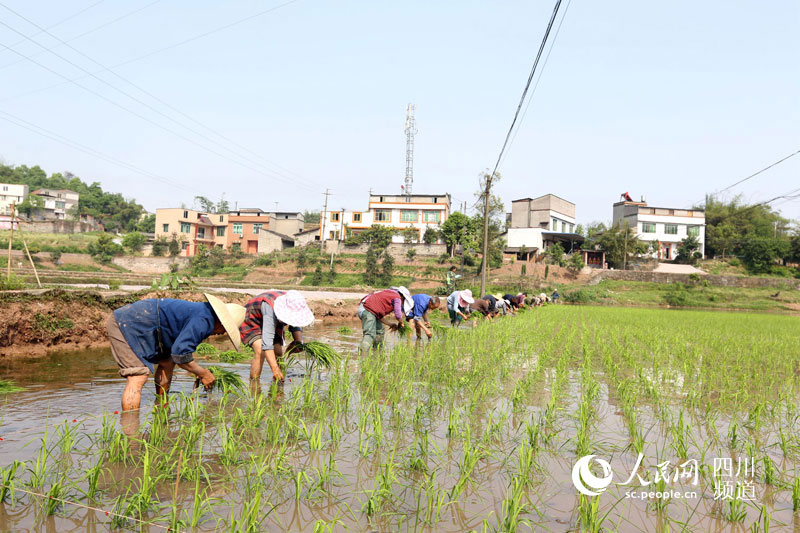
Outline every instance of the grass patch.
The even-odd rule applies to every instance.
[[[53,332],[57,332],[63,330],[70,330],[74,328],[74,323],[71,319],[48,315],[36,312],[34,316],[34,328],[40,331]]]

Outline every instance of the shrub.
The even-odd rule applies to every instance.
[[[414,261],[412,260],[416,257],[417,251],[415,248],[411,248],[406,252],[406,256],[409,261]]]
[[[62,253],[60,250],[50,251],[50,258],[53,263],[58,263],[62,255]]]
[[[387,287],[391,285],[392,281],[393,274],[394,268],[394,258],[388,252],[384,252],[379,281],[382,285]]]
[[[157,257],[164,256],[169,249],[169,243],[165,237],[161,236],[156,239],[155,240],[152,246],[151,254]]]
[[[36,312],[34,316],[33,325],[35,329],[42,331],[54,332],[65,329],[74,329],[74,322],[67,318],[61,318]]]
[[[439,237],[439,232],[429,226],[423,234],[423,242],[426,244],[432,244],[436,243]]]
[[[168,243],[168,252],[171,257],[177,257],[180,253],[182,248],[181,243],[178,239],[176,234],[173,234],[171,238]]]
[[[328,284],[333,285],[335,284],[336,276],[336,272],[335,263],[336,262],[332,263],[328,271],[326,276],[326,280]]]
[[[589,303],[598,300],[596,293],[586,288],[581,288],[576,290],[565,293],[562,298],[564,302],[581,304],[582,303]]]
[[[567,263],[567,267],[570,272],[577,275],[585,266],[585,264],[581,255],[577,253],[573,253]]]
[[[264,254],[256,257],[251,265],[256,266],[264,266],[266,267],[274,265],[275,260],[273,256],[269,254]]]
[[[121,285],[120,281],[115,279],[112,279],[108,281],[108,286],[110,290],[119,290]]]
[[[741,265],[741,261],[737,258],[735,257],[733,257],[727,260],[728,264],[731,266],[737,267]]]
[[[664,300],[670,307],[682,307],[688,305],[689,299],[689,294],[684,285],[680,283],[673,283],[667,290],[666,294],[664,296]]]
[[[101,263],[109,263],[115,255],[120,255],[123,251],[122,246],[113,242],[111,235],[104,233],[98,237],[97,241],[90,243],[88,247],[89,254],[96,260]]]
[[[132,232],[127,234],[123,237],[122,244],[124,247],[129,249],[134,252],[140,251],[147,239],[147,237],[141,233],[137,232]]]
[[[320,263],[317,263],[312,279],[312,285],[317,286],[321,285],[323,281],[323,274]]]
[[[439,264],[443,264],[448,262],[451,259],[449,254],[445,253],[443,253],[438,257],[437,261]]]

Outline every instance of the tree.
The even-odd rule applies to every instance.
[[[45,207],[44,200],[39,196],[33,194],[29,194],[22,203],[16,206],[17,210],[21,213],[30,218],[32,212],[36,209]]]
[[[781,240],[769,237],[748,236],[741,244],[740,249],[742,260],[748,271],[753,274],[757,274],[770,273],[777,260],[788,253],[788,246],[785,246]]]
[[[336,277],[336,274],[335,261],[334,262],[330,264],[330,267],[327,273],[326,278],[327,283],[332,286],[335,284]]]
[[[154,242],[152,246],[151,254],[157,257],[164,256],[168,252],[169,248],[169,243],[164,236],[159,236]]]
[[[698,238],[694,236],[688,236],[679,243],[675,262],[687,264],[693,263],[696,261],[695,257],[695,253],[699,251],[700,245]]]
[[[155,214],[148,214],[139,220],[139,221],[136,225],[136,231],[144,233],[155,233],[155,226],[156,218]]]
[[[379,224],[374,224],[368,229],[357,234],[350,236],[347,241],[347,245],[367,244],[371,247],[374,247],[379,253],[387,247],[391,242],[392,238],[396,232],[395,230]]]
[[[607,262],[614,268],[624,268],[627,264],[628,260],[634,256],[646,253],[648,246],[637,238],[627,223],[615,225],[603,233],[597,241],[597,246],[606,253]]]
[[[365,285],[374,286],[377,282],[379,273],[378,268],[378,254],[374,247],[370,246],[366,252],[365,265],[365,271],[363,277]]]
[[[783,234],[783,229],[788,226],[789,221],[782,217],[767,204],[758,204],[748,205],[742,202],[742,196],[737,196],[727,202],[722,201],[713,196],[708,195],[705,202],[706,240],[705,248],[708,256],[731,254],[739,255],[746,239],[758,237],[765,238],[779,238],[786,239],[776,233],[779,228]]]
[[[563,247],[560,243],[556,243],[546,248],[545,255],[548,257],[552,264],[555,264],[563,267],[565,262],[564,258],[565,252]]]
[[[426,244],[432,244],[436,243],[439,238],[439,232],[431,227],[429,225],[426,229],[423,235],[423,242]]]
[[[90,255],[96,260],[101,263],[107,263],[111,262],[114,256],[119,255],[123,252],[122,246],[114,242],[112,236],[106,233],[104,233],[99,236],[97,240],[89,244],[87,249]]]
[[[171,238],[168,243],[168,252],[171,257],[175,257],[180,254],[182,249],[182,245],[181,241],[179,241],[176,233],[173,233]]]
[[[567,262],[567,267],[570,272],[576,275],[586,266],[580,253],[573,253]]]
[[[416,248],[409,248],[406,253],[406,256],[409,261],[413,261],[417,254],[417,252]]]
[[[142,251],[141,250],[147,239],[147,237],[141,233],[137,232],[133,232],[125,235],[122,240],[122,245],[127,248],[134,252]]]
[[[379,278],[379,282],[384,286],[387,287],[392,284],[394,265],[394,258],[386,250],[383,254],[383,258],[381,268],[381,273]]]
[[[313,224],[320,224],[320,211],[304,211],[304,224],[312,225]]]
[[[318,261],[311,281],[312,285],[317,286],[321,285],[323,281],[323,274],[321,265]]]
[[[455,248],[459,245],[465,246],[470,243],[474,244],[477,240],[479,226],[477,218],[471,218],[464,214],[459,212],[453,212],[440,227],[440,235],[448,247],[451,258],[455,253]]]
[[[405,243],[409,244],[417,241],[419,237],[419,232],[414,226],[402,230],[402,236]]]
[[[584,236],[585,239],[581,246],[582,249],[589,250],[594,249],[600,235],[608,229],[604,222],[594,221],[583,227],[579,224],[579,228],[576,232]]]

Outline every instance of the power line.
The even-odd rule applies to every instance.
[[[0,111],[0,119],[32,132],[43,137],[48,138],[73,149],[87,154],[93,157],[101,159],[175,188],[180,191],[184,191],[188,188],[186,184],[182,184],[171,179],[148,171],[110,155],[105,154],[52,131],[39,126],[19,117]]]
[[[261,11],[252,14],[248,16],[226,24],[166,46],[162,47],[94,72],[94,74],[98,74],[130,64],[152,56],[184,45],[236,26],[287,6],[301,0],[291,0]],[[80,80],[89,76],[79,76],[72,80],[68,80],[52,85],[10,97],[0,101],[1,102],[25,96],[50,89],[64,84],[74,80]]]
[[[162,0],[155,0],[145,5],[128,12],[115,18],[68,39],[68,43],[74,41],[124,19],[139,12],[144,10],[161,1]],[[55,24],[46,28],[46,30],[50,30],[76,17],[91,8],[105,0],[100,0],[94,4]],[[0,66],[0,70],[15,65],[24,61],[24,59],[17,59],[16,61]],[[18,44],[24,43],[27,40],[23,39],[9,46],[14,49]],[[46,31],[44,29],[30,36],[34,37]],[[39,52],[33,55],[34,57],[44,52]]]
[[[50,72],[69,81],[77,86],[94,95],[131,114],[157,127],[205,150],[229,161],[269,177],[276,177],[283,180],[287,183],[297,184],[296,180],[292,180],[273,172],[274,176],[268,176],[261,170],[231,158],[186,136],[163,125],[117,102],[94,90],[81,84],[29,57],[0,43],[5,48]],[[212,142],[208,137],[191,129],[134,96],[106,81],[65,57],[44,46],[0,20],[1,25],[24,37],[62,60],[138,103],[159,114],[192,132]],[[1,6],[35,26],[39,26],[18,14],[0,2]],[[248,160],[247,158],[233,152],[238,157]],[[310,185],[298,184],[310,189]],[[86,57],[82,52],[75,50]],[[66,45],[73,49],[71,45]]]

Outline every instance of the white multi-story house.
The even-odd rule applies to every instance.
[[[575,204],[552,194],[547,194],[536,198],[525,198],[512,201],[512,210],[506,235],[507,245],[506,251],[517,252],[523,248],[529,252],[541,253],[549,246],[557,242],[561,243],[567,253],[578,248],[583,241],[583,237],[575,233],[576,225],[576,208]]]
[[[705,214],[703,209],[664,208],[648,206],[644,198],[639,202],[632,201],[626,192],[621,201],[613,204],[613,225],[626,225],[633,229],[639,240],[652,243],[654,248],[653,255],[659,259],[672,260],[676,257],[678,244],[688,236],[697,237],[700,247],[699,251],[704,255],[705,233]]]
[[[448,193],[436,195],[415,194],[411,195],[390,195],[370,194],[368,208],[363,211],[346,211],[329,209],[321,214],[320,225],[320,240],[337,240],[351,234],[356,234],[369,228],[374,224],[384,225],[400,231],[412,228],[418,231],[417,242],[422,242],[425,231],[429,228],[436,230],[447,220],[451,211],[451,198]],[[396,234],[393,238],[393,242],[404,243],[404,235]],[[346,229],[346,234],[342,233],[343,225]]]
[[[67,218],[69,211],[79,203],[79,193],[65,189],[38,189],[31,192],[31,194],[38,196],[43,200],[44,206],[36,210],[37,215],[47,219],[54,219],[63,220]]]
[[[11,205],[13,204],[17,206],[23,202],[29,193],[29,189],[28,185],[18,184],[8,184],[2,183],[0,186],[0,214],[5,215],[11,215]]]

